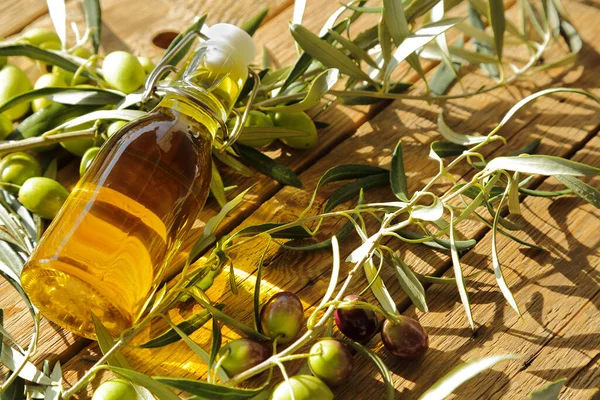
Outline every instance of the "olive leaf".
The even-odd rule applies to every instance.
[[[208,364],[209,366],[209,370],[213,368],[217,355],[221,346],[222,340],[222,335],[220,326],[217,320],[213,318],[212,323],[212,337],[211,350]],[[225,375],[226,379],[223,380],[229,380],[226,373]]]
[[[322,175],[317,184],[315,191],[319,190],[324,185],[328,183],[339,181],[362,178],[374,175],[386,174],[389,171],[380,167],[364,164],[343,164],[329,169]]]
[[[283,184],[301,188],[303,186],[301,181],[297,175],[289,168],[277,162],[266,155],[255,149],[244,145],[239,144],[235,146],[235,148],[247,165],[250,165],[254,167],[260,172],[270,177]]]
[[[443,116],[443,110],[441,110],[438,115],[438,119],[437,122],[440,133],[445,139],[453,143],[463,146],[468,146],[477,144],[482,142],[486,140],[486,136],[476,136],[459,133],[451,129],[446,123]]]
[[[212,163],[210,188],[210,192],[217,201],[220,207],[223,207],[227,202],[223,181],[219,172],[213,160]]]
[[[154,380],[165,384],[187,393],[205,398],[216,399],[226,399],[230,400],[250,398],[259,394],[264,388],[252,389],[246,389],[238,388],[216,384],[212,384],[205,381],[197,380],[191,380],[179,378],[161,377],[154,377]]]
[[[301,25],[297,24],[291,24],[290,27],[291,34],[303,50],[314,58],[330,68],[336,68],[342,73],[359,80],[372,82],[372,80],[365,72],[361,70],[359,66],[339,50],[328,42],[320,38]]]
[[[265,8],[257,14],[247,21],[240,26],[245,31],[252,37],[256,31],[260,26],[263,21],[269,12],[269,8]]]
[[[396,232],[403,240],[410,242],[415,240],[420,244],[439,250],[450,250],[451,246],[450,241],[446,239],[433,238],[430,240],[422,240],[432,236],[427,236],[414,232],[405,230],[401,230]],[[478,242],[474,239],[467,240],[461,240],[455,241],[455,245],[458,252],[463,251],[470,249]]]
[[[358,196],[361,190],[365,191],[370,189],[387,186],[389,185],[389,173],[386,173],[368,176],[342,186],[335,191],[328,199],[324,206],[324,212],[328,212],[335,208],[338,205],[354,198]]]
[[[111,366],[106,367],[116,374],[131,381],[136,384],[144,387],[160,400],[180,400],[180,397],[178,396],[167,387],[157,380],[138,372],[128,369]]]
[[[49,377],[53,380],[54,384],[46,387],[44,395],[44,400],[59,400],[62,392],[62,370],[61,366],[60,361],[56,361],[56,362]]]
[[[0,395],[0,400],[25,400],[25,381],[21,377],[17,377]]]
[[[401,286],[403,290],[408,296],[416,307],[423,312],[428,312],[428,308],[425,297],[425,290],[415,274],[396,254],[392,254],[391,259],[394,270]]]
[[[454,218],[451,212],[449,234],[450,243],[451,257],[453,269],[460,298],[466,313],[471,328],[474,329],[474,323],[471,311],[469,298],[464,277],[462,271],[459,255],[455,240]]]
[[[372,258],[370,258],[365,262],[363,263],[363,267],[367,281],[369,282],[370,288],[373,294],[385,311],[391,314],[397,314],[398,312],[397,307],[392,297],[382,279],[377,273],[377,269],[374,264]]]
[[[57,103],[53,103],[29,116],[18,125],[17,129],[10,134],[6,139],[16,139],[36,137],[69,120],[89,113],[96,109],[96,106],[82,105],[84,106],[68,106]]]
[[[499,60],[502,59],[503,52],[504,38],[504,34],[506,26],[505,20],[504,5],[503,0],[487,0],[488,4],[489,21],[491,26],[494,33],[495,46],[497,55]]]
[[[455,82],[461,66],[461,62],[454,62],[451,68],[447,63],[441,63],[437,69],[434,75],[429,82],[429,87],[432,93],[439,96],[447,93]],[[451,48],[461,48],[464,44],[464,39],[460,37]]]
[[[47,0],[48,10],[49,15],[55,30],[61,42],[63,48],[66,48],[67,44],[66,31],[66,7],[65,0]]]
[[[531,400],[559,400],[559,395],[564,385],[567,381],[567,378],[562,378],[552,382],[551,382],[531,392],[528,398]]]
[[[47,376],[37,369],[34,364],[27,360],[27,358],[9,345],[5,343],[2,347],[2,351],[0,357],[0,363],[11,371],[17,370],[22,365],[18,374],[18,376],[28,381],[44,385],[52,385],[53,383],[52,379]]]
[[[600,191],[593,187],[587,184],[572,176],[564,175],[555,175],[555,178],[562,183],[573,192],[597,208],[600,208]],[[555,196],[557,192],[551,194]]]
[[[400,63],[413,53],[434,39],[438,35],[448,30],[461,21],[463,19],[445,19],[425,26],[416,31],[409,36],[396,48],[384,74],[384,80],[388,80],[395,69]]]
[[[97,110],[69,120],[55,127],[53,130],[58,131],[63,129],[80,125],[89,122],[100,120],[118,120],[131,121],[137,119],[146,115],[146,112],[137,110]]]
[[[467,3],[468,15],[468,23],[476,29],[485,34],[485,25],[481,19],[481,15],[473,5],[469,2]],[[480,36],[473,36],[471,31],[476,51],[482,54],[491,55],[495,54],[491,46],[491,42],[484,41]],[[491,64],[484,64],[481,66],[492,78],[498,78],[500,74],[498,65],[489,63]],[[492,42],[495,39],[491,38]]]
[[[19,94],[8,99],[0,105],[0,114],[22,103],[29,102],[37,98],[45,97],[58,103],[75,105],[80,104],[90,104],[101,105],[116,104],[123,99],[124,95],[117,91],[98,88],[79,88],[57,87],[43,87],[45,88],[35,89]]]
[[[328,32],[332,38],[345,48],[355,59],[365,61],[367,64],[376,69],[379,69],[379,66],[367,52],[359,47],[353,42],[332,29],[329,29]]]
[[[371,84],[357,86],[353,90],[364,92],[372,92],[374,96],[343,96],[338,98],[340,102],[345,105],[364,105],[375,104],[383,100],[383,99],[377,97],[378,93],[377,88]],[[388,82],[389,87],[387,93],[399,94],[404,92],[409,89],[412,85],[411,83],[403,82]]]
[[[187,335],[189,335],[196,331],[203,326],[209,321],[211,320],[212,316],[208,310],[202,310],[180,323],[176,325],[179,330]],[[179,341],[182,337],[175,329],[171,328],[171,329],[151,340],[138,346],[142,348],[155,348],[162,347],[175,342]],[[216,308],[221,309],[225,306],[221,304],[215,306]]]
[[[71,60],[64,57],[52,51],[42,49],[32,45],[21,43],[16,44],[0,45],[0,56],[23,56],[49,64],[58,66],[59,67],[70,72],[76,72],[80,66]],[[97,79],[90,72],[85,69],[80,74],[90,79]]]
[[[102,29],[101,10],[100,0],[83,0],[83,8],[85,16],[87,27],[90,30],[90,34],[92,39],[92,47],[94,54],[98,54],[98,51],[100,46]]]
[[[320,104],[322,96],[324,95],[334,86],[338,79],[339,75],[339,71],[336,69],[327,69],[318,75],[310,84],[305,97],[300,101],[296,103],[288,105],[268,107],[261,107],[261,110],[275,112],[287,112],[304,111]]]
[[[467,381],[485,370],[490,368],[499,362],[518,358],[514,355],[494,355],[464,363],[455,368],[431,386],[418,400],[436,400],[445,398],[453,393],[453,391]]]
[[[259,127],[243,127],[240,134],[240,139],[244,139],[248,140],[253,139],[276,139],[294,137],[299,137],[306,136],[308,132],[291,129],[271,126],[263,126]]]
[[[419,205],[413,207],[410,213],[411,217],[415,219],[426,221],[437,221],[441,219],[443,215],[444,208],[443,204],[437,196],[433,196],[433,200],[432,204],[427,206]]]
[[[554,156],[540,155],[520,155],[522,156],[504,157],[497,157],[488,162],[484,170],[490,173],[495,171],[502,170],[512,171],[531,174],[548,175],[590,176],[596,175],[600,173],[600,169],[574,161]]]
[[[398,199],[405,202],[409,202],[408,183],[403,162],[402,147],[402,142],[400,139],[393,153],[390,174],[390,183],[392,190]]]
[[[466,146],[461,145],[451,142],[434,141],[431,145],[431,151],[437,155],[437,157],[442,158],[456,156],[461,154],[468,149]]]
[[[266,223],[262,224],[249,226],[242,229],[236,234],[240,236],[246,236],[255,235],[267,232],[272,238],[287,239],[305,239],[311,237],[310,232],[301,226],[293,226],[282,229],[277,229],[286,225],[288,225],[283,223]]]
[[[105,354],[111,350],[114,346],[115,342],[113,338],[106,328],[98,318],[92,313],[91,314],[92,320],[99,347],[103,354]],[[109,365],[131,369],[127,361],[121,353],[117,350],[109,357],[107,361]]]

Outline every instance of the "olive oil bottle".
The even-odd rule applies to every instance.
[[[109,139],[45,233],[24,269],[21,278],[24,289],[44,316],[72,332],[94,339],[92,312],[114,336],[132,325],[143,309],[144,304],[160,282],[162,273],[177,251],[207,198],[211,176],[211,149],[221,121],[225,121],[240,93],[248,74],[247,67],[254,57],[255,48],[250,36],[233,25],[217,24],[207,30],[208,40],[204,41],[186,63],[186,67],[165,90],[166,94],[156,108],[145,116],[126,125]]]

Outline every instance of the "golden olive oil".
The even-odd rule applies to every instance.
[[[211,176],[211,156],[213,140],[219,128],[218,118],[225,120],[246,81],[248,59],[236,54],[237,48],[218,38],[202,44],[187,63],[186,70],[176,77],[160,104],[149,114],[126,125],[109,139],[47,230],[23,270],[21,281],[26,292],[45,317],[75,333],[90,338],[95,337],[91,314],[95,315],[114,336],[131,326],[143,311],[144,306],[161,281],[163,272],[176,254],[203,206],[208,194]]]

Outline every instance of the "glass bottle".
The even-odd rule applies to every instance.
[[[250,36],[241,29],[229,24],[217,24],[206,30],[208,40],[204,41],[186,63],[186,67],[165,90],[166,94],[157,107],[145,116],[129,123],[109,139],[49,227],[23,270],[21,281],[26,292],[45,317],[70,331],[85,337],[94,338],[92,312],[114,336],[132,325],[142,311],[144,304],[160,282],[162,273],[177,251],[207,198],[211,176],[211,153],[213,141],[220,125],[217,118],[225,121],[239,95],[248,75],[247,67],[255,55],[255,47]]]

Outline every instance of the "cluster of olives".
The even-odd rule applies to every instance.
[[[363,344],[367,342],[381,330],[381,339],[386,349],[395,356],[403,359],[410,360],[418,358],[425,354],[429,346],[428,335],[419,322],[409,317],[404,316],[400,316],[398,321],[386,319],[380,327],[379,319],[374,311],[358,307],[344,308],[336,309],[334,315],[334,319],[339,330],[347,337],[355,341]],[[348,302],[362,301],[360,297],[356,295],[349,295],[343,298]]]
[[[284,112],[266,113],[256,110],[251,110],[245,124],[246,127],[260,128],[261,127],[279,127],[298,131],[306,133],[306,135],[283,138],[280,140],[288,146],[297,149],[307,149],[315,147],[318,143],[318,138],[317,129],[312,119],[305,112]],[[262,148],[272,143],[275,139],[255,139],[242,137],[237,141],[244,145],[257,148]]]

